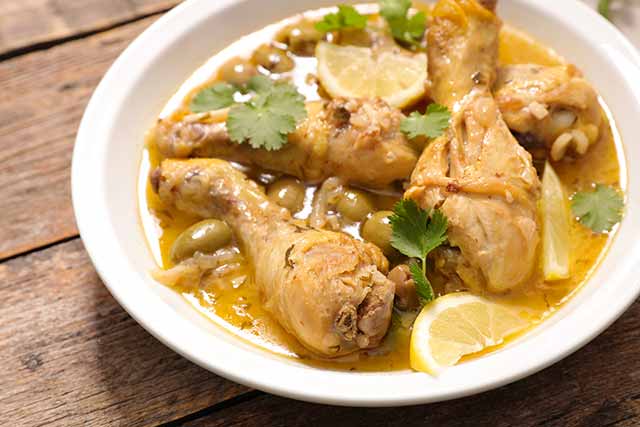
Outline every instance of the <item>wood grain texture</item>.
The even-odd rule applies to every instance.
[[[0,259],[76,235],[77,231],[73,217],[70,194],[70,167],[73,144],[82,114],[92,92],[110,65],[128,43],[158,18],[152,17],[96,35],[41,51],[0,62],[0,162]]]
[[[533,376],[491,392],[449,402],[404,408],[370,409],[345,408],[308,404],[268,395],[264,395],[238,406],[225,409],[185,424],[190,427],[241,426],[278,426],[347,425],[351,427],[392,426],[464,426],[519,427],[538,426],[553,427],[576,426],[592,427],[609,426],[640,426],[640,313],[640,302],[637,302],[628,312],[600,337],[572,356]]]
[[[2,319],[0,326],[0,418],[6,426],[121,426],[154,425],[187,415],[247,391],[244,387],[218,377],[189,362],[160,343],[145,331],[118,305],[98,278],[79,239],[0,264],[0,287]]]
[[[88,33],[102,29],[146,15],[164,11],[177,4],[181,0],[26,0],[2,0],[0,8],[0,55],[7,52],[28,47],[35,44],[47,43],[53,40],[69,38],[81,33]]]

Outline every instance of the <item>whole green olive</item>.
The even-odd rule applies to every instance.
[[[178,236],[171,247],[170,256],[173,262],[178,262],[190,257],[197,252],[208,253],[212,253],[230,243],[232,236],[231,230],[225,222],[213,219],[207,219],[199,222],[189,227]]]
[[[284,177],[275,181],[268,187],[267,196],[273,201],[279,205],[287,209],[292,213],[298,213],[303,207],[305,196],[305,185],[296,179],[291,177]]]
[[[372,47],[372,41],[371,34],[367,30],[363,29],[355,29],[347,28],[342,30],[341,30],[338,36],[339,43],[343,45],[349,45],[363,47]]]
[[[263,44],[255,50],[252,56],[252,60],[254,64],[261,66],[270,71],[276,73],[283,73],[292,70],[295,65],[292,59],[288,55],[286,51],[277,47],[267,44]]]
[[[285,28],[277,35],[277,39],[284,43],[286,43],[291,51],[297,55],[304,56],[313,56],[315,53],[315,48],[318,42],[324,38],[324,34],[316,29],[315,26],[316,22],[306,19],[304,19]]]
[[[368,215],[374,211],[373,203],[370,196],[361,191],[352,189],[347,189],[340,197],[336,206],[338,212],[343,216],[353,221],[364,221]]]
[[[374,244],[380,248],[386,256],[390,256],[394,254],[395,250],[391,245],[392,227],[389,218],[394,213],[390,211],[380,211],[373,214],[364,224],[361,230],[361,235],[363,239]]]
[[[236,57],[229,60],[221,66],[219,73],[219,78],[222,80],[235,85],[242,85],[247,84],[251,77],[257,75],[257,71],[254,65],[247,60],[239,57]]]

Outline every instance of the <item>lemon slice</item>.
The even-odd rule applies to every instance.
[[[413,326],[410,345],[410,363],[413,370],[429,373],[434,375],[440,372],[443,368],[455,365],[462,356],[478,352],[488,347],[502,343],[506,337],[524,329],[529,323],[511,309],[478,296],[464,292],[450,294],[439,298],[424,306]]]
[[[569,208],[562,184],[551,165],[546,162],[542,184],[542,197],[541,201],[543,229],[543,270],[545,280],[557,280],[569,277],[569,259],[570,247],[569,236],[570,232],[569,213]]]
[[[321,41],[316,48],[316,55],[318,62],[318,78],[327,92],[333,97],[369,98],[378,97],[382,98],[392,106],[402,108],[418,100],[425,92],[424,86],[427,76],[427,59],[425,54],[408,54],[391,51],[383,51],[378,53],[369,48],[352,46],[341,46]]]

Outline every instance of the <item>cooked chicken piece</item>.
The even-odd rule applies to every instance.
[[[494,96],[506,123],[511,130],[534,138],[548,148],[552,159],[559,160],[567,154],[582,155],[586,152],[590,145],[597,141],[603,121],[597,94],[593,88],[572,65],[549,67],[527,64],[509,66],[500,68],[494,88]]]
[[[467,287],[475,291],[503,292],[523,284],[535,268],[539,234],[536,206],[540,191],[540,184],[529,153],[524,150],[510,133],[490,92],[496,73],[498,37],[500,22],[493,12],[485,8],[475,0],[440,0],[433,10],[433,19],[428,36],[429,73],[432,81],[432,95],[435,101],[448,106],[452,113],[451,126],[443,135],[435,140],[424,150],[412,175],[410,186],[404,196],[415,200],[424,208],[438,207],[449,219],[448,239],[451,245],[459,249],[456,272]]]
[[[395,285],[395,297],[394,302],[397,308],[404,310],[414,310],[420,307],[420,303],[415,284],[408,265],[404,264],[400,264],[393,268],[389,273],[388,277]]]
[[[255,268],[255,282],[263,298],[266,309],[308,349],[322,356],[333,357],[378,345],[389,327],[394,294],[394,284],[386,278],[388,262],[379,249],[373,245],[358,241],[343,233],[302,227],[293,222],[289,211],[271,202],[257,184],[235,169],[226,161],[214,159],[193,159],[189,160],[165,160],[151,175],[152,186],[164,203],[180,210],[206,218],[216,217],[225,220],[232,229]]]
[[[215,157],[285,173],[309,182],[320,182],[334,175],[348,182],[375,188],[383,188],[395,181],[405,179],[410,175],[418,156],[398,127],[403,116],[399,110],[392,108],[382,100],[359,100],[335,99],[330,101],[307,102],[308,116],[289,137],[289,143],[277,152],[251,148],[248,144],[236,144],[230,140],[224,123],[209,124],[187,121],[175,122],[160,120],[156,127],[156,143],[161,154],[166,158],[203,157]]]

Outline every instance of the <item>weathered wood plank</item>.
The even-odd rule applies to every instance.
[[[196,366],[159,343],[123,311],[99,280],[78,238],[63,244],[0,264],[0,287],[2,319],[0,327],[0,421],[9,426],[36,426],[45,424],[55,426],[119,426],[152,425],[182,417],[247,391],[244,387],[218,377]]]
[[[640,301],[604,334],[586,347],[559,363],[533,376],[506,387],[480,395],[443,403],[405,408],[381,409],[365,409],[343,408],[308,404],[268,395],[262,396],[237,406],[228,408],[185,424],[191,427],[206,426],[268,426],[347,425],[351,427],[364,426],[489,426],[496,427],[559,426],[640,426],[640,328]]]
[[[100,0],[3,0],[0,9],[0,55],[7,52],[25,48],[31,45],[49,42],[53,40],[68,38],[78,34],[86,33],[103,29],[146,15],[164,11],[177,4],[181,0],[112,0],[108,1]]]
[[[96,35],[45,50],[0,62],[0,163],[0,259],[69,237],[77,234],[70,199],[70,164],[74,138],[85,106],[95,87],[112,62],[130,41],[154,21],[157,17],[152,17]]]

